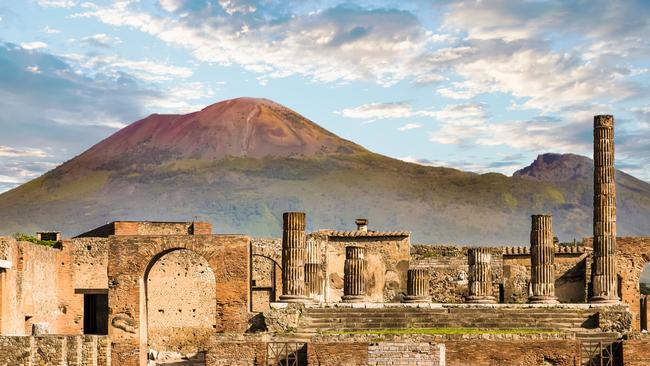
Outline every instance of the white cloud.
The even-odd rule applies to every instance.
[[[0,145],[0,157],[45,157],[50,156],[46,152],[40,149],[26,148],[13,148],[8,146],[4,146]]]
[[[35,42],[31,42],[21,43],[20,45],[21,47],[27,50],[35,50],[47,48],[47,44],[43,42],[37,41],[33,41]]]
[[[42,33],[43,32],[47,34],[57,34],[61,32],[60,30],[49,27],[50,26],[46,26],[42,29]]]
[[[61,8],[70,8],[75,6],[76,5],[76,1],[70,0],[38,0],[38,4],[42,7]]]
[[[160,0],[159,2],[162,8],[166,11],[170,12],[174,12],[180,8],[183,4],[183,0]]]
[[[26,70],[32,73],[37,74],[41,73],[39,66],[35,65],[31,66],[26,67]]]
[[[421,124],[413,123],[408,123],[396,129],[399,131],[405,131],[409,130],[416,129],[423,127]]]
[[[193,75],[192,69],[187,67],[171,65],[164,62],[149,60],[130,60],[114,55],[92,55],[70,54],[66,56],[69,60],[74,61],[86,70],[97,72],[99,71],[113,75],[117,75],[118,72],[125,71],[142,80],[151,82],[164,81],[182,78],[187,78]]]
[[[394,103],[372,103],[361,105],[357,107],[344,109],[338,112],[336,112],[344,117],[349,118],[372,120],[392,118],[403,118],[412,116],[413,114],[410,104],[405,102],[398,102]]]
[[[100,33],[89,36],[81,38],[81,42],[93,46],[103,48],[110,48],[112,44],[117,43],[121,43],[121,40],[117,37],[111,37],[104,33]]]

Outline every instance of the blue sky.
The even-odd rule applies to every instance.
[[[0,4],[0,193],[35,177],[78,154],[122,127],[151,113],[187,113],[224,99],[242,96],[265,97],[288,106],[335,133],[382,154],[414,162],[480,172],[493,171],[510,174],[544,152],[575,153],[591,156],[593,114],[612,113],[617,119],[617,167],[650,182],[650,1],[352,1],[171,0],[133,1],[24,0]]]

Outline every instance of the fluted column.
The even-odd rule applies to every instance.
[[[305,293],[305,271],[306,247],[305,224],[305,213],[299,212],[285,212],[283,216],[282,260],[282,275],[283,293],[278,300],[285,302],[303,302],[307,300]]]
[[[466,300],[469,303],[492,303],[497,302],[492,294],[492,283],[491,260],[491,253],[489,248],[470,248],[468,251],[468,257],[469,271],[468,278],[469,282],[468,287],[468,296]]]
[[[593,294],[589,302],[596,303],[619,303],[617,284],[616,261],[616,191],[614,157],[614,118],[610,115],[600,115],[594,117],[594,170],[593,235],[594,239],[593,244],[592,285]]]
[[[418,302],[430,302],[429,289],[429,281],[430,277],[427,268],[418,268],[416,269],[409,269],[407,273],[407,296],[404,297],[403,302],[409,303]]]
[[[366,289],[365,276],[365,269],[366,265],[365,256],[365,248],[356,246],[348,246],[346,249],[346,257],[344,267],[344,295],[341,299],[345,302],[361,302],[365,300]]]
[[[323,284],[322,267],[320,260],[320,252],[318,242],[310,239],[307,243],[305,270],[305,280],[306,296],[313,300],[320,300]]]
[[[552,227],[552,219],[551,215],[532,215],[530,242],[531,274],[530,282],[531,288],[531,295],[529,298],[529,303],[558,303],[557,298],[555,295],[555,277],[554,258],[555,250]]]

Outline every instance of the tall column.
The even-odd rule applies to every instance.
[[[307,250],[305,268],[305,278],[306,296],[313,300],[320,300],[323,281],[322,270],[322,266],[320,262],[320,252],[318,243],[312,239],[307,241]]]
[[[307,300],[305,294],[305,270],[304,266],[306,257],[305,215],[305,213],[300,212],[285,212],[283,216],[282,260],[282,277],[283,293],[278,300],[285,302],[303,302]]]
[[[341,299],[345,302],[364,302],[366,291],[365,274],[366,261],[365,260],[365,248],[356,246],[348,246],[346,249],[346,257],[344,265],[344,295]]]
[[[430,302],[429,289],[429,271],[425,268],[419,268],[415,269],[409,269],[407,273],[407,296],[405,296],[403,302],[407,303],[424,302]]]
[[[468,257],[469,271],[468,278],[469,282],[468,287],[468,296],[466,300],[469,303],[495,303],[496,301],[492,293],[491,253],[489,248],[470,248],[468,251]]]
[[[616,261],[616,191],[614,157],[614,118],[610,115],[599,115],[594,117],[594,169],[593,236],[592,295],[590,302],[595,303],[619,303],[617,284]]]
[[[555,295],[555,277],[554,258],[555,250],[552,227],[552,219],[551,215],[532,215],[530,242],[531,264],[531,276],[530,280],[531,288],[531,295],[529,298],[529,303],[558,303],[557,298]]]

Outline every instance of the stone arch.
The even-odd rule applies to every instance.
[[[250,277],[249,279],[250,237],[238,235],[210,235],[170,236],[149,236],[111,237],[109,244],[109,259],[108,268],[109,290],[109,335],[113,343],[112,354],[113,362],[122,366],[145,366],[147,359],[146,298],[145,283],[146,275],[156,261],[165,255],[176,250],[184,249],[192,251],[206,260],[215,277],[215,307],[216,311],[214,332],[244,332],[248,324],[248,312]]]
[[[281,261],[279,261],[273,256],[253,253],[251,263],[253,271],[251,278],[251,311],[258,312],[269,310],[271,302],[275,302],[282,293],[282,270]]]
[[[146,332],[148,349],[155,350],[163,359],[165,354],[194,354],[206,349],[208,341],[216,326],[217,315],[216,306],[216,281],[214,273],[206,259],[191,250],[179,248],[162,252],[152,258],[144,273],[144,305],[145,313],[140,324]]]

